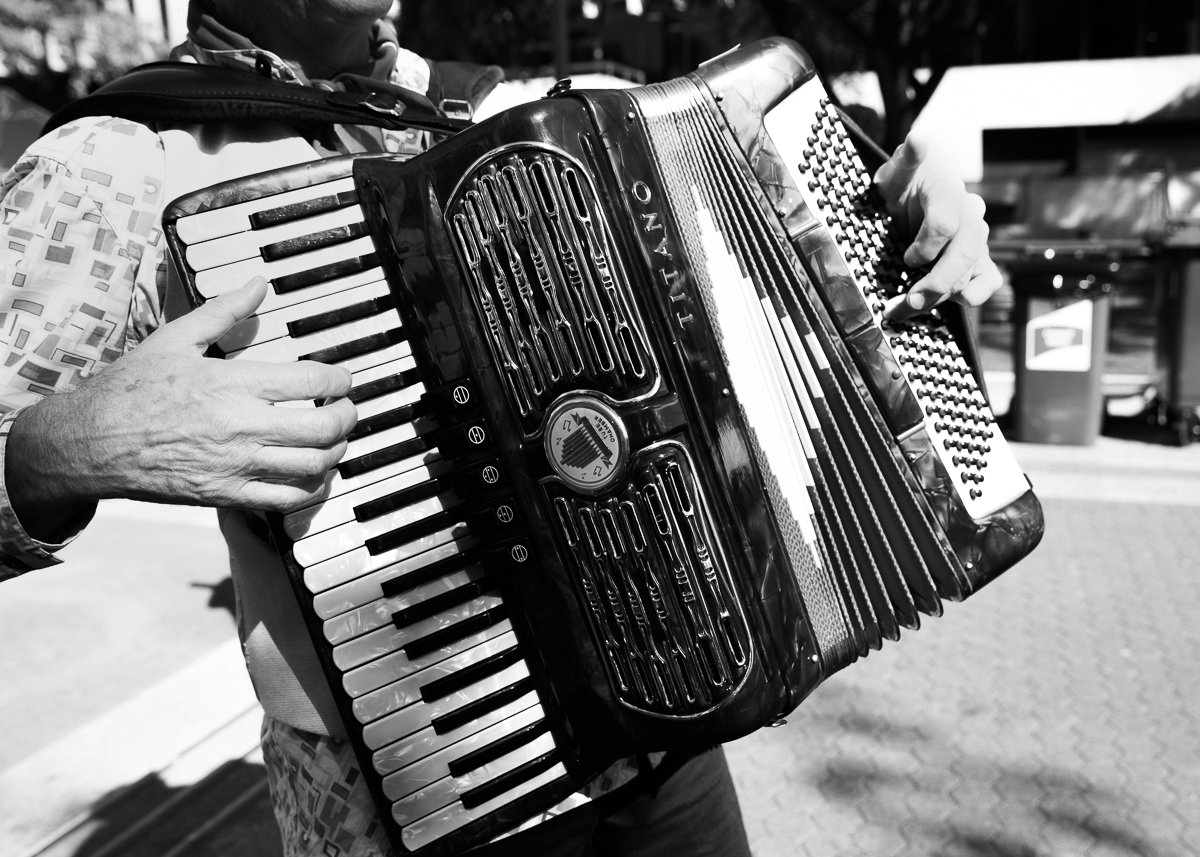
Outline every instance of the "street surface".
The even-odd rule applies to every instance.
[[[949,857],[1192,857],[1200,852],[1200,531],[1200,444],[1177,449],[1128,432],[1085,447],[1015,446],[1047,512],[1047,537],[1030,558],[975,596],[827,681],[781,727],[765,729],[728,747],[756,857],[899,855]],[[66,553],[66,565],[0,584],[0,731],[0,854],[4,857],[203,857],[273,857],[279,853],[257,751],[258,711],[236,646],[224,552],[212,512],[109,502],[94,525]]]

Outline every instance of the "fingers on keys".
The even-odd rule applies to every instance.
[[[246,362],[239,365],[246,372],[249,383],[254,385],[254,393],[267,401],[276,402],[301,402],[340,398],[346,396],[351,387],[351,373],[344,368],[306,360],[287,363]]]
[[[254,423],[247,427],[257,442],[257,448],[246,467],[252,482],[246,486],[247,499],[254,507],[286,511],[311,502],[327,490],[327,473],[345,456],[349,434],[357,423],[357,410],[346,396],[351,386],[350,373],[343,368],[307,361],[300,361],[289,364],[244,364],[237,369],[245,373],[244,383],[265,406],[254,410]],[[284,403],[300,405],[285,408]],[[313,402],[324,403],[314,407]]]

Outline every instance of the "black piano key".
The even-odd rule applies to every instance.
[[[356,239],[368,234],[368,228],[364,221],[339,226],[267,244],[260,248],[260,254],[264,261],[271,262]]]
[[[299,357],[299,359],[331,364],[382,349],[388,346],[406,340],[406,335],[401,327],[397,327],[380,333],[321,349]]]
[[[451,776],[460,777],[509,753],[529,743],[549,730],[549,722],[544,717],[491,743],[450,761],[447,766]]]
[[[394,306],[391,296],[384,296],[361,302],[305,318],[295,320],[287,323],[287,329],[290,336],[294,338],[325,330],[335,326],[375,315]]]
[[[351,402],[357,404],[385,394],[405,389],[421,381],[421,376],[418,369],[413,368],[364,383],[354,387],[348,392],[348,397]]]
[[[465,452],[484,452],[490,443],[490,435],[483,421],[479,420],[428,433],[353,459],[344,460],[337,465],[338,472],[344,478],[355,476],[431,449],[438,449],[445,461],[465,457]],[[352,441],[359,437],[355,428],[347,438]]]
[[[477,632],[482,631],[508,618],[508,609],[502,604],[447,626],[401,647],[407,658],[411,661],[437,650],[451,645]]]
[[[471,378],[460,378],[439,388],[429,391],[421,396],[419,408],[421,415],[440,416],[452,415],[458,417],[474,412],[482,405]]]
[[[483,594],[495,584],[485,576],[482,578],[430,597],[408,607],[393,613],[391,618],[395,627],[402,630],[415,623],[447,611]]]
[[[355,204],[358,200],[357,193],[352,189],[335,194],[327,195],[254,213],[249,218],[252,228],[260,229],[285,223]]]
[[[359,420],[356,424],[349,438],[351,440],[371,435],[387,429],[412,422],[414,418],[414,408],[412,404],[408,404]]]
[[[421,687],[421,699],[427,703],[437,701],[464,689],[488,676],[493,675],[522,660],[519,650],[515,646],[483,659],[426,684]]]
[[[557,752],[551,751],[525,763],[487,783],[465,792],[460,797],[460,801],[465,808],[470,809],[484,804],[491,800],[504,794],[518,785],[544,772],[560,762]]]
[[[349,478],[410,457],[433,448],[432,438],[419,436],[352,459],[342,461],[337,466],[338,473],[344,478]],[[355,439],[352,432],[349,439]]]
[[[412,589],[448,575],[469,565],[478,564],[489,574],[503,572],[515,564],[514,552],[529,551],[525,539],[516,538],[501,541],[484,546],[476,546],[462,552],[382,582],[381,589],[384,597],[394,597]],[[532,555],[527,555],[525,561]]]
[[[485,555],[485,549],[477,546],[381,582],[382,594],[386,597],[394,597],[417,587],[446,576],[479,561]]]
[[[370,253],[363,256],[343,260],[292,274],[272,278],[270,281],[276,294],[284,294],[334,279],[347,276],[379,266],[378,254]]]
[[[451,491],[464,497],[501,486],[505,483],[504,473],[497,459],[488,459],[463,467],[421,483],[404,488],[390,494],[354,507],[355,518],[360,522],[366,522],[387,513],[407,506],[445,491]]]
[[[494,692],[446,714],[433,718],[430,723],[436,735],[446,734],[488,713],[507,705],[535,688],[532,678],[526,677]]]
[[[436,432],[433,437],[433,442],[444,460],[452,460],[475,455],[488,449],[492,444],[491,433],[485,421],[480,418],[458,425],[449,427]]]
[[[428,516],[423,519],[366,540],[365,547],[371,555],[377,555],[459,522],[464,523],[472,534],[482,537],[498,536],[515,528],[520,521],[520,515],[509,498],[479,505],[465,504]]]

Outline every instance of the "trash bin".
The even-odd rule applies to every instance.
[[[1093,445],[1100,431],[1104,410],[1102,381],[1108,336],[1111,286],[1095,273],[1062,272],[1027,270],[1012,279],[1014,302],[1014,396],[1010,410],[1013,437],[1019,441],[1050,444]]]
[[[1173,428],[1178,443],[1183,445],[1200,440],[1200,236],[1192,232],[1189,246],[1178,240],[1169,243],[1168,288],[1162,311],[1159,361],[1164,379],[1161,422]]]

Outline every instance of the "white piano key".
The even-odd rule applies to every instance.
[[[392,812],[393,818],[402,825],[411,823],[458,802],[461,795],[546,754],[552,752],[557,748],[551,734],[543,733],[527,744],[523,745],[470,773],[457,778],[448,776],[393,803]],[[392,776],[401,776],[402,772]]]
[[[402,678],[360,696],[353,703],[354,718],[361,724],[369,724],[386,714],[393,714],[417,707],[431,708],[438,701],[426,702],[421,696],[421,689],[442,679],[456,677],[458,673],[497,655],[516,652],[517,637],[509,631],[461,652]],[[509,670],[511,666],[524,667],[523,660],[487,674],[463,689],[465,691],[491,678]],[[529,675],[528,669],[522,669],[496,688],[501,688]],[[437,715],[433,715],[415,728],[420,730]],[[454,703],[454,698],[460,691],[442,697]],[[477,699],[492,691],[472,697]]]
[[[432,726],[428,726],[374,752],[372,756],[372,766],[377,773],[383,776],[399,771],[428,757],[460,743],[485,730],[521,716],[532,709],[538,717],[545,715],[535,692],[531,690],[514,700],[450,730],[439,733]],[[501,731],[506,733],[516,731],[517,727]]]
[[[464,564],[463,568],[448,571],[445,575],[427,583],[419,585],[392,596],[383,596],[325,621],[322,626],[322,634],[328,642],[336,646],[379,628],[392,627],[392,615],[397,611],[421,602],[434,595],[462,586],[483,575],[476,564]],[[391,578],[399,582],[403,576]]]
[[[257,313],[266,313],[338,293],[379,280],[382,275],[382,269],[374,267],[345,276],[324,281],[301,289],[297,289],[280,294],[269,287],[263,301],[257,309]],[[239,287],[246,284],[247,280],[230,280],[223,291]],[[205,276],[222,277],[223,268],[205,272]]]
[[[464,689],[432,702],[416,702],[406,707],[366,724],[363,729],[363,740],[368,749],[375,750],[423,728],[437,718],[452,714],[465,706],[483,699],[529,676],[528,666],[523,662],[518,662],[471,685]],[[444,661],[431,669],[442,669],[448,662]]]
[[[292,539],[299,539],[357,519],[355,509],[368,502],[384,498],[400,490],[422,484],[444,475],[452,470],[450,463],[441,460],[432,466],[422,466],[392,475],[352,492],[328,498],[324,503],[307,507],[284,515],[284,530]]]
[[[502,599],[496,594],[476,596],[431,618],[434,622],[411,623],[404,628],[397,628],[391,620],[391,613],[484,578],[484,571],[477,565],[469,565],[465,568],[447,574],[444,578],[422,585],[416,595],[405,593],[395,598],[382,599],[372,604],[399,600],[402,605],[383,615],[384,620],[351,637],[342,637],[343,627],[333,626],[325,633],[329,642],[336,643],[332,651],[332,660],[339,670],[347,673],[374,660],[398,651],[406,645],[416,642],[445,626],[502,604]],[[482,608],[469,606],[476,602],[487,601],[487,606]]]
[[[306,568],[362,546],[370,539],[444,511],[453,504],[450,499],[439,495],[416,503],[368,522],[346,524],[297,540],[293,546],[293,555],[298,563]]]
[[[256,343],[245,348],[226,354],[226,359],[249,360],[264,362],[287,362],[294,361],[319,350],[341,345],[401,327],[400,322],[395,313],[389,311],[302,336],[278,338]],[[374,352],[358,356],[369,361],[367,365],[374,366],[380,362],[379,353],[383,348]],[[393,349],[400,345],[399,357],[411,355],[411,346],[406,341],[388,346]],[[342,360],[339,365],[350,361]]]
[[[351,440],[342,461],[351,461],[362,456],[417,437],[421,433],[421,428],[430,428],[427,420],[424,426],[413,423],[403,423],[390,428]]]
[[[342,688],[355,699],[446,660],[512,630],[512,623],[505,619],[499,619],[490,627],[467,634],[434,651],[411,658],[404,652],[404,648],[432,634],[499,606],[504,602],[498,595],[480,595],[457,609],[424,619],[403,630],[392,627],[378,629],[338,647],[337,654],[344,654],[352,647],[356,658],[374,658],[373,648],[388,649],[385,654],[349,669],[342,675]]]
[[[364,400],[356,404],[358,415],[360,420],[413,404],[420,399],[424,392],[424,386],[420,384],[413,384],[383,395]]]
[[[384,467],[376,468],[348,477],[342,477],[336,469],[330,471],[326,479],[326,492],[321,496],[326,500],[374,483],[395,473],[402,473],[418,467],[434,465],[442,461],[440,453],[435,449],[423,451],[413,456],[399,460]]]
[[[343,676],[342,686],[349,696],[358,697],[384,687],[393,682],[460,654],[469,649],[512,631],[511,621],[502,619],[486,628],[467,634],[439,648],[409,658],[402,646],[417,642],[415,638],[401,641],[392,652],[353,669]],[[498,606],[501,600],[496,596],[481,597],[459,611],[454,617],[460,621]],[[424,636],[456,623],[432,617],[413,629]]]
[[[399,800],[449,776],[449,765],[470,753],[477,751],[544,719],[545,714],[541,704],[535,701],[527,707],[501,720],[484,726],[473,733],[451,743],[444,743],[437,749],[403,767],[386,774],[382,779],[383,793],[390,800]],[[521,699],[536,699],[534,693]],[[377,753],[377,758],[386,754],[386,749]]]
[[[382,349],[366,353],[347,359],[340,360],[333,364],[342,367],[351,373],[352,377],[360,370],[370,368],[381,363],[388,363],[407,357],[411,354],[411,345],[406,340],[388,346]]]
[[[461,545],[461,551],[474,542],[464,526],[454,523],[377,555],[372,555],[363,547],[305,568],[303,578],[306,588],[314,594],[314,607],[319,617],[326,618],[378,596],[374,595],[364,600],[358,600],[357,596],[365,581],[388,574],[393,566],[399,564],[408,567],[410,563],[425,564],[426,558],[421,555],[436,548],[446,549],[447,545]]]
[[[212,269],[195,272],[194,283],[196,289],[206,300],[241,286],[254,277],[261,276],[269,280],[305,272],[346,260],[371,255],[375,250],[369,235],[354,240],[270,262],[259,259],[249,259]],[[380,276],[376,267],[375,277]]]
[[[401,835],[404,846],[414,851],[441,838],[475,820],[492,813],[518,798],[566,775],[566,768],[560,762],[535,777],[521,783],[509,791],[479,806],[469,810],[457,802],[403,828]]]
[[[355,371],[352,377],[353,385],[358,386],[395,374],[399,374],[415,368],[415,359],[410,356],[392,360],[370,367]],[[418,390],[417,396],[424,392],[424,386],[420,381],[403,389]]]
[[[177,237],[184,243],[189,245],[218,237],[252,229],[250,218],[253,214],[323,197],[354,190],[353,177],[348,177],[316,184],[181,217],[176,224]]]
[[[333,294],[295,304],[272,311],[256,314],[236,324],[216,343],[224,352],[228,353],[240,350],[254,344],[282,338],[290,338],[287,324],[339,310],[351,305],[389,296],[390,288],[385,280],[380,279],[372,282]],[[393,307],[387,307],[382,312],[391,313],[396,320],[396,327],[401,325]]]
[[[459,536],[457,526],[439,530],[420,540],[376,557],[371,557],[365,549],[341,556],[315,569],[307,569],[304,576],[306,584],[315,583],[332,584],[314,596],[313,608],[319,618],[328,619],[382,597],[382,584],[387,581],[421,569],[433,563],[461,554],[477,544],[477,539],[467,536]],[[328,566],[337,564],[348,556],[357,563],[352,573],[342,574],[343,569],[339,569],[337,574],[329,574]]]
[[[262,247],[282,241],[314,234],[338,227],[363,223],[365,216],[359,205],[349,205],[298,220],[257,229],[233,233],[186,245],[184,256],[192,270],[203,270],[250,259],[261,258]]]

